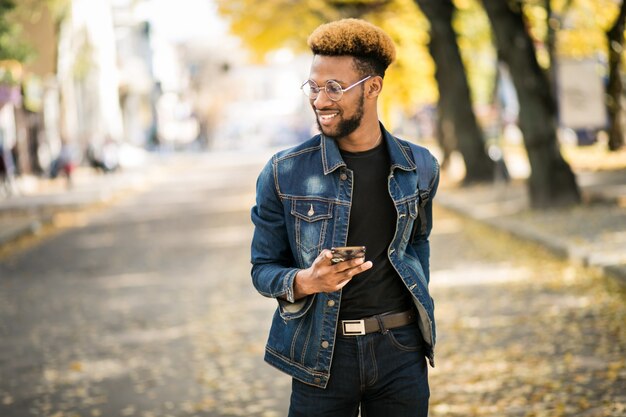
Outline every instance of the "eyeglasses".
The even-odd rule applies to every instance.
[[[371,75],[370,75],[351,85],[344,89],[336,80],[328,80],[325,85],[325,87],[320,87],[312,80],[305,81],[301,87],[304,94],[314,101],[318,96],[321,90],[324,90],[328,98],[333,101],[339,101],[345,92],[349,90],[372,77]]]

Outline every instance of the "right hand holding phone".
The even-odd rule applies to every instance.
[[[309,268],[299,271],[296,275],[294,285],[294,294],[296,299],[316,293],[323,292],[329,293],[337,291],[344,287],[354,276],[371,268],[373,265],[371,261],[365,262],[363,257],[360,257],[345,261],[336,263],[331,263],[332,254],[330,250],[324,249]]]

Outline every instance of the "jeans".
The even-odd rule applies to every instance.
[[[315,387],[293,379],[289,417],[358,417],[360,407],[361,417],[427,417],[428,413],[429,388],[425,352],[425,344],[417,324],[408,325],[388,330],[384,333],[377,332],[359,336],[337,336],[332,362],[330,379],[326,389]]]

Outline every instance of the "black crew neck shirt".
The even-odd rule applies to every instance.
[[[411,304],[410,294],[388,259],[387,252],[395,232],[397,213],[388,189],[388,177],[390,173],[390,160],[384,140],[379,146],[368,151],[356,153],[341,151],[342,158],[353,175],[353,189],[347,242],[348,246],[366,246],[366,260],[370,260],[374,263],[371,269],[355,276],[343,289],[339,315],[341,320],[358,319],[390,311],[409,309]]]

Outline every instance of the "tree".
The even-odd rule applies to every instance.
[[[260,2],[253,0],[217,0],[219,12],[229,20],[231,32],[242,40],[254,59],[261,61],[267,53],[284,47],[297,52],[308,51],[306,40],[310,33],[320,24],[346,17],[362,17],[385,29],[395,41],[398,51],[398,59],[389,69],[385,78],[385,93],[381,98],[382,113],[389,117],[398,106],[404,110],[414,110],[416,103],[430,103],[436,99],[437,93],[433,78],[434,66],[426,48],[428,22],[422,16],[413,0],[304,0],[295,2],[290,0],[277,0],[270,2]]]
[[[336,0],[294,2],[283,0],[269,4],[255,2],[251,0],[221,0],[218,4],[221,13],[231,19],[231,31],[243,39],[258,57],[273,49],[287,47],[298,50],[304,50],[304,42],[311,31],[319,24],[344,17],[355,17],[364,18],[381,27],[394,39],[398,50],[398,61],[389,69],[385,82],[385,93],[381,99],[383,114],[389,115],[391,107],[401,105],[413,111],[417,102],[432,102],[438,98],[432,82],[433,72],[438,83],[441,132],[445,132],[445,143],[460,151],[466,163],[466,182],[493,180],[493,163],[485,152],[482,134],[473,112],[468,84],[452,24],[453,5],[450,0],[446,0],[442,7],[437,0]],[[430,41],[427,34],[428,23],[418,8],[418,3],[430,20]],[[431,60],[437,61],[436,70]]]
[[[13,60],[23,62],[31,56],[32,52],[31,48],[20,39],[20,27],[9,19],[10,14],[14,12],[16,5],[14,0],[0,0],[0,60]]]
[[[624,43],[624,34],[626,18],[626,0],[623,0],[617,16],[611,28],[606,32],[608,51],[608,68],[609,72],[608,81],[606,88],[607,96],[607,107],[609,119],[609,133],[608,148],[611,150],[617,150],[624,146],[624,141],[623,132],[620,115],[622,110],[621,99],[623,87],[620,74],[620,69],[622,58],[622,54]]]
[[[554,90],[559,81],[556,77],[559,58],[567,57],[574,59],[594,59],[600,62],[606,62],[607,83],[605,87],[606,106],[608,118],[608,150],[617,150],[623,146],[623,127],[619,116],[623,109],[620,99],[622,92],[622,83],[619,75],[622,64],[621,55],[624,42],[624,20],[626,16],[624,3],[613,0],[525,0],[524,5],[525,16],[529,17],[529,28],[540,45],[544,39],[548,59],[541,62],[549,71]],[[538,51],[540,56],[542,51]]]
[[[439,141],[445,153],[457,148],[462,155],[466,166],[465,183],[488,181],[493,180],[494,170],[494,163],[486,153],[482,132],[478,125],[474,114],[465,70],[452,24],[454,6],[451,0],[415,0],[430,22],[430,35],[429,50],[436,65],[435,77],[439,88],[438,115],[438,129]]]
[[[556,135],[556,103],[546,74],[538,63],[534,46],[527,30],[520,3],[501,0],[482,0],[493,29],[498,55],[509,67],[518,96],[520,107],[519,121],[531,167],[531,174],[528,182],[531,205],[536,208],[542,208],[569,205],[580,202],[580,193],[573,172],[560,153]]]

